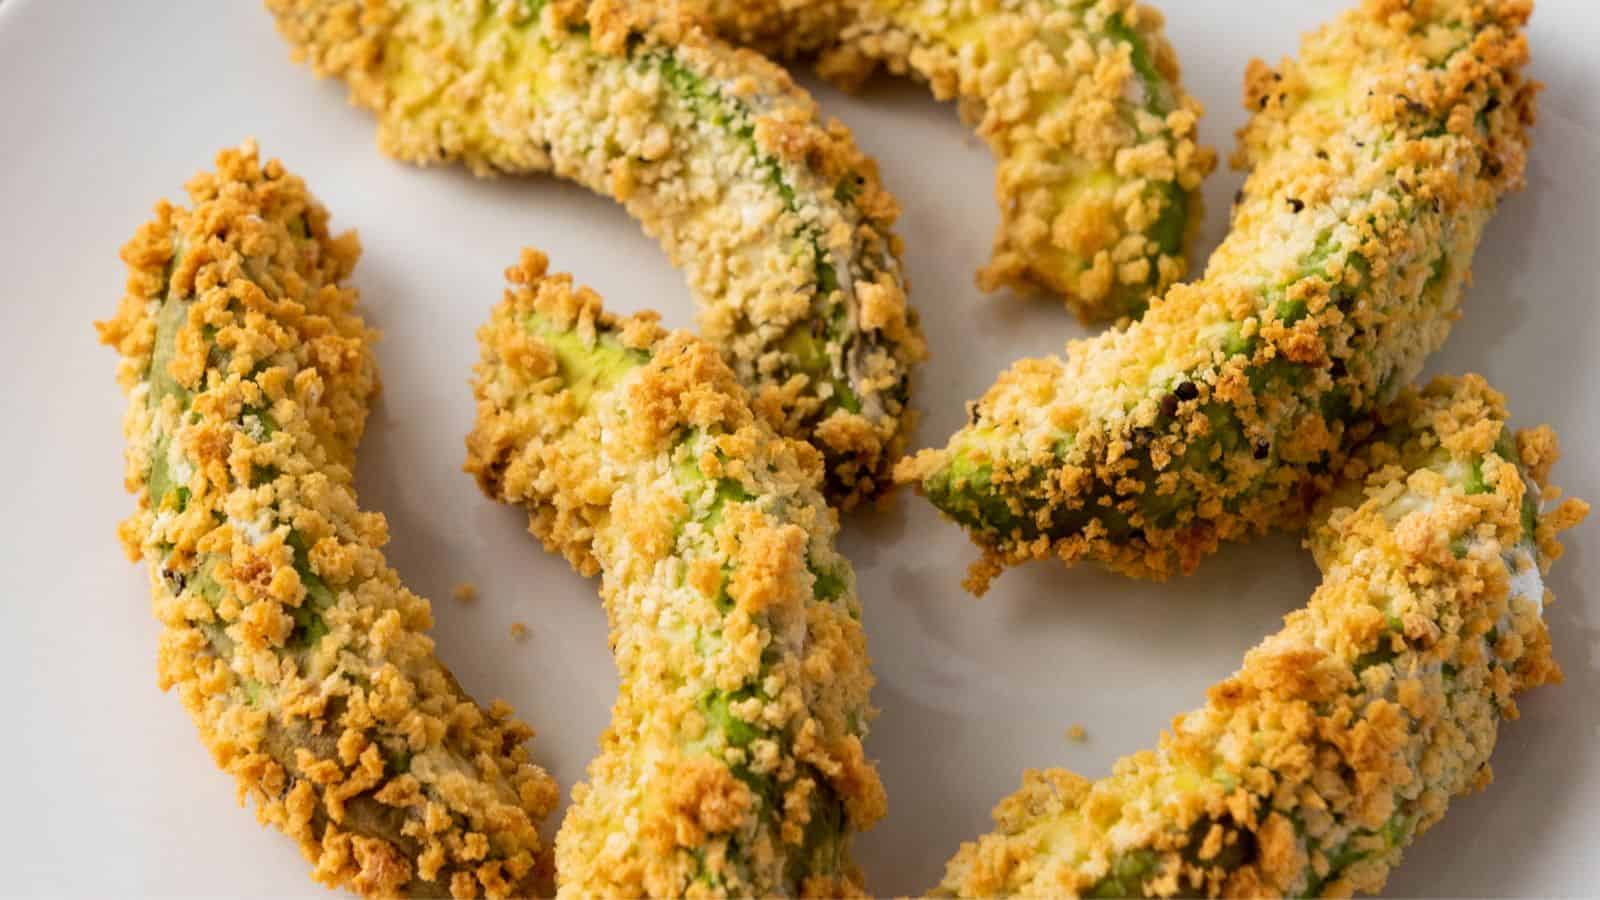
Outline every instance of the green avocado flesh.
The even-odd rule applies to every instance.
[[[616,335],[606,332],[597,333],[592,340],[586,340],[571,330],[556,327],[542,317],[536,315],[531,318],[531,329],[555,355],[561,380],[583,408],[587,408],[594,394],[615,386],[633,369],[649,361],[648,352],[623,347]]]

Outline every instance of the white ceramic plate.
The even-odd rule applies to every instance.
[[[125,278],[116,251],[159,197],[174,198],[217,149],[250,136],[306,178],[343,228],[357,228],[367,250],[355,276],[369,318],[387,334],[378,352],[386,388],[370,425],[357,472],[363,503],[390,518],[389,558],[413,589],[435,600],[439,651],[477,698],[506,697],[539,732],[534,753],[570,790],[594,750],[617,686],[595,589],[525,535],[520,513],[488,503],[459,470],[472,411],[467,383],[476,327],[501,292],[501,273],[523,244],[536,244],[620,310],[659,308],[672,325],[690,325],[688,291],[656,246],[612,203],[548,178],[479,182],[457,169],[422,171],[380,157],[370,116],[346,106],[343,89],[291,65],[266,13],[250,0],[5,0],[0,3],[0,244],[4,307],[0,359],[7,360],[0,470],[11,472],[0,539],[3,710],[3,894],[314,894],[296,850],[235,806],[233,784],[214,768],[177,701],[154,688],[155,628],[143,571],[125,562],[112,530],[134,501],[121,490],[121,412],[112,353],[96,346],[90,321],[111,314]],[[1145,746],[1310,593],[1317,576],[1308,556],[1284,535],[1225,550],[1192,577],[1158,586],[1044,564],[1008,573],[983,602],[962,594],[958,582],[972,554],[960,532],[910,495],[889,509],[852,518],[842,544],[858,571],[882,711],[869,742],[889,789],[891,815],[857,843],[872,889],[902,895],[931,887],[957,844],[985,829],[992,804],[1016,786],[1022,768],[1060,764],[1097,777],[1119,756]],[[1541,0],[1531,36],[1544,94],[1528,191],[1508,201],[1484,241],[1465,315],[1431,372],[1481,371],[1509,395],[1518,422],[1556,424],[1568,452],[1555,477],[1574,494],[1600,501],[1596,272],[1600,272],[1600,28],[1587,0]],[[1549,618],[1568,682],[1526,696],[1522,720],[1503,727],[1490,790],[1457,802],[1444,822],[1420,840],[1389,884],[1393,895],[1590,894],[1600,886],[1600,597],[1594,590],[1600,531],[1593,522],[1575,532],[1550,584],[1560,599]],[[941,443],[1000,369],[1017,357],[1054,351],[1082,330],[1054,305],[980,296],[971,285],[995,223],[988,152],[918,87],[886,82],[853,99],[819,87],[824,107],[850,124],[902,203],[906,259],[935,358],[920,373],[918,446]],[[1207,105],[1203,137],[1230,150],[1245,62],[1294,52],[1299,33],[1333,16],[1345,0],[1286,3],[1167,0],[1188,87]],[[1238,174],[1222,171],[1210,180],[1203,251],[1220,239]],[[448,599],[457,582],[475,581],[482,597],[469,607]],[[507,634],[519,619],[532,628],[525,643]],[[1088,729],[1086,744],[1065,739],[1074,722]]]

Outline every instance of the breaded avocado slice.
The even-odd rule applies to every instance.
[[[155,613],[163,624],[158,661],[162,689],[176,688],[213,756],[255,803],[258,816],[295,839],[323,884],[376,896],[526,896],[547,884],[552,860],[536,829],[555,806],[558,788],[523,746],[532,733],[500,702],[486,708],[472,701],[434,654],[429,603],[405,589],[380,552],[388,532],[382,515],[360,509],[352,485],[354,455],[377,384],[371,346],[376,337],[354,310],[356,292],[345,283],[360,251],[354,234],[330,235],[327,213],[277,161],[260,164],[253,144],[218,154],[217,169],[190,182],[191,209],[162,205],[121,252],[131,274],[115,318],[98,325],[101,338],[120,352],[119,380],[128,395],[126,484],[139,495],[139,509],[119,529],[129,557],[148,562]]]
[[[398,158],[423,165],[458,160],[479,174],[553,172],[621,202],[685,271],[698,302],[700,327],[753,394],[757,408],[784,433],[810,441],[825,455],[830,499],[846,508],[891,486],[889,467],[904,448],[911,368],[926,355],[916,317],[907,306],[898,239],[890,229],[899,210],[878,181],[876,168],[838,123],[823,124],[814,102],[780,67],[703,35],[654,4],[508,2],[462,3],[439,0],[267,0],[281,31],[312,70],[348,81],[353,101],[378,113],[380,148]]]
[[[834,549],[837,519],[820,494],[821,459],[809,445],[779,435],[750,409],[749,397],[712,346],[684,332],[665,333],[650,316],[617,319],[604,313],[597,296],[548,271],[544,256],[530,250],[508,274],[512,284],[479,335],[483,353],[475,384],[479,415],[468,441],[468,469],[491,497],[529,509],[531,531],[585,572],[599,571],[621,688],[608,731],[556,839],[558,889],[562,896],[842,896],[862,892],[861,875],[849,857],[850,838],[883,816],[886,800],[874,766],[864,755],[871,679],[852,568]]]
[[[1555,533],[1582,520],[1588,505],[1574,499],[1543,512],[1547,474],[1557,455],[1554,434],[1546,427],[1511,435],[1503,398],[1481,378],[1440,379],[1421,392],[1409,391],[1380,414],[1375,438],[1355,452],[1332,494],[1316,507],[1308,540],[1325,578],[1305,608],[1286,616],[1284,628],[1248,653],[1240,670],[1208,691],[1206,705],[1177,718],[1156,749],[1126,757],[1094,783],[1063,769],[1026,773],[1022,788],[995,808],[996,831],[963,846],[948,866],[938,896],[1342,896],[1379,890],[1411,840],[1440,820],[1453,797],[1485,786],[1500,722],[1517,717],[1515,693],[1560,679],[1542,612],[1547,597],[1541,576],[1562,552]]]

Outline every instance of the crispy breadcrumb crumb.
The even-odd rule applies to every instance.
[[[1570,499],[1545,512],[1540,501],[1557,493],[1543,479],[1556,454],[1554,432],[1540,427],[1511,439],[1503,398],[1478,377],[1438,380],[1422,392],[1408,392],[1382,413],[1378,438],[1353,454],[1338,489],[1317,507],[1308,541],[1325,576],[1307,607],[1286,617],[1284,628],[1249,652],[1240,671],[1209,690],[1205,707],[1177,718],[1156,749],[1121,759],[1108,777],[1093,783],[1063,770],[1025,773],[1022,789],[995,808],[996,831],[962,847],[950,862],[939,894],[966,896],[1342,896],[1380,889],[1407,844],[1441,818],[1451,797],[1486,786],[1499,722],[1517,717],[1516,692],[1560,679],[1541,612],[1550,599],[1541,576],[1562,552],[1555,533],[1584,517],[1588,505]]]
[[[254,144],[219,153],[215,173],[200,174],[188,184],[192,209],[162,204],[122,251],[130,276],[115,318],[97,325],[101,339],[122,354],[117,376],[131,403],[125,418],[127,488],[139,496],[138,510],[118,530],[130,558],[148,562],[155,613],[163,624],[158,661],[160,687],[176,689],[218,764],[236,778],[241,799],[253,799],[258,817],[296,839],[320,883],[371,895],[526,896],[548,881],[550,860],[536,829],[557,803],[557,788],[523,746],[533,733],[499,702],[485,709],[472,701],[434,654],[429,603],[405,589],[380,552],[388,534],[383,515],[360,510],[352,485],[354,454],[377,383],[371,347],[376,336],[355,312],[356,292],[344,284],[360,251],[354,234],[330,235],[327,213],[277,161],[260,164]]]
[[[1074,743],[1082,743],[1086,742],[1088,738],[1088,734],[1084,726],[1079,723],[1074,723],[1067,728],[1066,736],[1068,740]]]
[[[1525,81],[1527,2],[1369,0],[1307,38],[1299,62],[1250,67],[1245,96],[1254,116],[1242,133],[1238,165],[1252,168],[1227,237],[1198,283],[1176,286],[1132,326],[1069,345],[1067,357],[1023,360],[1012,367],[977,405],[973,419],[943,450],[927,450],[900,464],[896,477],[917,484],[944,512],[965,526],[984,553],[968,580],[980,592],[1003,567],[1033,558],[1094,559],[1125,573],[1154,577],[1190,570],[1221,542],[1304,520],[1304,497],[1315,496],[1359,434],[1350,430],[1415,376],[1455,320],[1477,240],[1500,199],[1523,182],[1536,85]]]
[[[519,621],[515,621],[510,626],[509,631],[512,638],[517,641],[525,641],[530,635],[530,630],[526,623]]]
[[[475,584],[468,582],[463,582],[457,584],[452,590],[452,598],[459,603],[466,604],[473,603],[478,597],[478,590]]]
[[[699,22],[726,40],[776,59],[786,59],[815,55],[839,43],[842,33],[861,16],[866,6],[861,0],[679,0],[678,6],[694,14]]]
[[[747,395],[713,347],[683,332],[666,333],[650,315],[619,319],[605,313],[596,294],[548,271],[544,255],[527,250],[508,276],[511,285],[479,335],[483,354],[474,388],[479,408],[465,466],[490,496],[529,508],[530,530],[585,572],[603,571],[602,592],[622,683],[612,722],[557,838],[558,888],[563,896],[794,895],[836,896],[861,893],[861,875],[848,856],[851,835],[873,824],[886,810],[883,788],[863,749],[872,683],[852,569],[832,547],[838,521],[820,495],[821,458],[809,445],[781,437],[751,411]]]
[[[927,355],[917,318],[907,304],[898,237],[891,230],[899,208],[842,124],[822,121],[814,101],[779,66],[705,36],[666,7],[615,1],[445,3],[440,0],[267,0],[283,34],[316,73],[345,79],[354,102],[378,113],[380,147],[391,156],[421,164],[463,160],[477,174],[551,172],[621,201],[685,271],[698,301],[700,327],[755,397],[756,408],[786,434],[811,441],[825,455],[829,499],[846,508],[891,488],[890,467],[905,448],[911,369]]]

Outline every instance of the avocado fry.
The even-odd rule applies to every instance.
[[[1208,691],[1206,706],[1178,718],[1157,749],[1123,758],[1108,777],[1092,783],[1067,771],[1028,772],[1020,790],[995,808],[996,831],[960,848],[936,893],[948,896],[1342,896],[1379,890],[1409,842],[1440,819],[1451,797],[1489,784],[1490,756],[1501,720],[1517,718],[1516,692],[1560,679],[1541,610],[1548,599],[1541,576],[1562,551],[1555,534],[1584,518],[1588,505],[1571,498],[1544,512],[1540,503],[1559,494],[1545,483],[1558,452],[1548,427],[1511,435],[1503,399],[1478,377],[1438,380],[1421,392],[1408,392],[1383,412],[1379,437],[1355,453],[1337,490],[1317,507],[1308,541],[1325,576],[1306,607],[1286,617],[1284,629],[1249,652],[1240,671]]]
[[[394,157],[420,164],[462,160],[477,174],[551,172],[620,201],[686,272],[697,301],[700,327],[753,394],[757,409],[786,434],[811,441],[826,457],[828,498],[846,508],[891,487],[890,466],[904,450],[910,371],[927,353],[915,316],[907,306],[898,237],[890,230],[899,209],[880,185],[875,167],[838,123],[823,125],[814,102],[779,66],[711,39],[652,4],[541,2],[452,3],[441,0],[267,0],[281,31],[314,72],[347,80],[354,102],[378,113],[380,147]]]
[[[1202,219],[1200,184],[1215,166],[1215,153],[1196,144],[1201,105],[1180,88],[1177,56],[1164,36],[1160,12],[1130,0],[821,0],[695,0],[710,27],[730,40],[786,55],[823,50],[818,72],[848,88],[862,82],[878,67],[925,81],[939,100],[958,100],[963,118],[975,127],[997,157],[996,194],[1001,216],[990,263],[978,274],[979,287],[989,292],[1005,286],[1056,293],[1084,321],[1134,318],[1186,272],[1188,245]]]
[[[1244,130],[1237,164],[1252,169],[1233,214],[1233,228],[1198,282],[1174,287],[1132,326],[1069,345],[1067,357],[1022,360],[1001,376],[944,449],[923,451],[896,470],[971,534],[984,553],[968,581],[979,592],[1005,566],[1033,558],[1094,559],[1125,573],[1155,577],[1188,570],[1221,542],[1304,519],[1303,496],[1316,494],[1354,437],[1350,427],[1412,380],[1456,319],[1475,244],[1503,194],[1522,185],[1536,85],[1524,80],[1528,3],[1443,0],[1405,8],[1368,2],[1306,38],[1301,59],[1273,71],[1255,62],[1247,77],[1246,102],[1255,115]]]
[[[527,250],[508,275],[511,285],[480,334],[483,356],[477,371],[478,420],[468,440],[468,469],[492,498],[528,507],[532,532],[588,573],[598,569],[621,686],[610,727],[556,839],[558,892],[563,896],[838,895],[861,893],[861,876],[848,855],[851,835],[871,825],[886,810],[883,788],[863,749],[872,683],[851,566],[832,549],[837,520],[820,495],[821,459],[808,444],[780,436],[751,411],[746,393],[713,347],[683,332],[665,333],[649,315],[618,319],[601,311],[599,298],[564,275],[549,275],[544,255]]]
[[[148,562],[155,614],[162,622],[158,677],[163,690],[175,687],[218,764],[236,778],[241,796],[254,799],[258,817],[296,840],[319,882],[375,896],[526,896],[547,880],[551,864],[536,827],[555,807],[558,789],[523,746],[532,733],[500,702],[485,709],[471,700],[433,653],[430,604],[405,589],[380,552],[387,537],[383,516],[359,509],[352,484],[353,457],[377,383],[371,347],[376,336],[355,312],[356,292],[344,284],[360,251],[354,234],[330,235],[327,213],[277,161],[260,164],[253,143],[218,154],[215,173],[200,174],[188,185],[192,209],[163,204],[121,252],[130,274],[116,317],[97,325],[102,340],[122,354],[117,377],[131,401],[125,418],[127,487],[139,496],[138,510],[118,530],[130,558]]]

